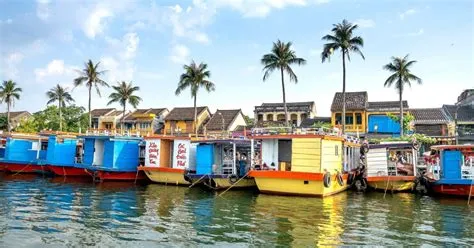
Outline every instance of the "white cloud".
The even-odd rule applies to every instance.
[[[18,52],[14,52],[9,54],[4,59],[2,65],[2,69],[4,76],[8,79],[12,79],[17,77],[19,71],[17,67],[23,60],[25,56],[24,55],[23,53]]]
[[[37,4],[36,13],[38,18],[44,21],[45,21],[49,18],[50,14],[50,7],[49,9],[50,0],[36,0]]]
[[[180,44],[176,44],[172,49],[172,53],[170,57],[171,61],[178,64],[184,64],[188,63],[190,53],[189,49],[185,46]]]
[[[400,14],[399,15],[400,19],[402,20],[406,17],[410,15],[413,15],[418,12],[414,9],[409,9],[404,12]]]
[[[98,35],[102,34],[103,33],[106,26],[106,23],[105,18],[113,16],[113,14],[108,8],[104,7],[100,7],[98,6],[86,19],[86,20],[83,26],[83,30],[86,35],[87,36],[92,39],[93,39]]]
[[[123,55],[124,59],[127,60],[134,58],[136,54],[138,47],[140,39],[136,33],[127,33],[124,37],[125,51]]]
[[[138,21],[133,24],[127,27],[127,30],[132,31],[132,32],[138,30],[144,29],[146,27],[145,23],[141,21]]]
[[[230,7],[242,13],[243,17],[256,17],[261,18],[265,17],[270,13],[272,9],[282,9],[289,6],[306,6],[309,1],[303,0],[264,0],[260,1],[246,0],[216,0],[217,7],[218,6]],[[314,1],[314,3],[319,4],[326,2],[327,1]]]
[[[404,37],[415,36],[419,36],[424,34],[424,29],[420,28],[422,29],[417,30],[419,31],[407,33],[404,34],[394,35],[394,37]]]
[[[0,24],[10,24],[14,21],[13,20],[9,18],[10,19],[3,20],[5,21],[1,20],[0,19]]]
[[[375,22],[373,20],[369,19],[357,19],[354,23],[358,25],[359,27],[364,28],[371,28],[375,26]]]
[[[35,76],[36,74],[36,79],[39,83],[43,81],[45,77],[57,76],[68,75],[72,75],[74,72],[74,68],[71,66],[66,66],[63,60],[54,59],[44,68],[38,68],[34,70]]]

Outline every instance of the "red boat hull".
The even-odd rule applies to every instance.
[[[48,171],[47,167],[46,166],[42,166],[30,164],[26,164],[6,163],[1,163],[4,167],[4,171],[8,173],[39,173]]]
[[[438,193],[439,194],[449,195],[458,196],[469,196],[470,192],[473,196],[474,194],[474,186],[468,185],[434,185],[432,188],[434,192]]]
[[[101,181],[130,181],[141,180],[145,180],[147,179],[143,171],[135,172],[118,172],[102,171],[98,171],[98,176]]]
[[[48,165],[48,169],[54,173],[55,175],[62,176],[83,176],[81,177],[91,176],[83,168],[79,168],[68,166],[62,166]]]

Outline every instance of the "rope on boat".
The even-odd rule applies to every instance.
[[[474,178],[472,179],[471,180],[470,189],[468,199],[467,205],[470,205],[471,196],[472,194],[472,190],[473,186]]]
[[[21,173],[22,172],[31,165],[33,164],[31,163],[28,164],[19,171],[12,175],[13,176],[15,176]]]
[[[63,176],[66,177],[67,176],[66,173],[65,168],[66,167],[62,166],[63,172]]]
[[[388,176],[387,183],[384,194],[384,200],[388,189],[388,188],[390,180],[390,175],[391,177],[390,173]]]
[[[195,182],[191,184],[188,188],[190,188],[197,184],[198,183],[207,176],[209,175],[207,174],[204,175]]]
[[[136,184],[138,177],[139,171],[137,167],[136,177],[135,175],[134,185],[135,184]]]
[[[245,175],[238,180],[228,188],[220,194],[217,196],[221,196],[229,190],[235,185],[237,185],[240,181],[248,176],[251,171],[249,170]]]

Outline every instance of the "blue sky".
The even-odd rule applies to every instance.
[[[217,89],[211,93],[201,91],[198,96],[198,105],[208,105],[212,110],[242,108],[246,114],[252,114],[253,106],[266,102],[281,102],[282,96],[279,74],[274,74],[267,82],[262,82],[260,59],[263,54],[269,52],[273,42],[279,39],[293,42],[296,53],[309,61],[304,67],[294,67],[300,82],[287,84],[287,101],[316,101],[318,116],[328,116],[334,92],[342,90],[342,64],[340,55],[336,54],[329,63],[321,64],[320,53],[323,43],[320,38],[331,29],[332,25],[346,19],[360,25],[356,33],[364,38],[364,60],[354,55],[347,67],[347,91],[368,91],[370,101],[399,99],[394,89],[384,88],[383,83],[389,74],[381,68],[391,57],[410,54],[410,58],[418,61],[412,72],[423,79],[423,86],[414,85],[403,94],[411,108],[435,107],[454,102],[463,89],[474,88],[473,71],[473,2],[469,0],[435,1],[303,0],[242,0],[146,1],[104,0],[98,1],[0,0],[0,45],[1,63],[0,80],[14,79],[23,89],[22,99],[15,104],[14,110],[28,110],[32,112],[43,109],[47,101],[45,92],[58,83],[71,88],[73,79],[86,60],[101,61],[102,68],[108,70],[105,80],[114,85],[118,80],[130,80],[141,87],[140,96],[144,99],[139,108],[160,107],[192,106],[192,100],[188,91],[177,97],[174,93],[183,64],[194,60],[207,62]],[[105,107],[111,89],[103,89],[101,99],[95,94],[92,101],[93,108]],[[85,88],[77,88],[72,92],[78,104],[87,106],[87,92]]]

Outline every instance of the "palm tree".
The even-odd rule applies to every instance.
[[[15,99],[18,100],[20,99],[20,93],[22,92],[22,88],[16,87],[17,86],[16,82],[11,81],[13,80],[9,80],[7,81],[3,81],[3,83],[0,87],[0,101],[7,104],[7,120],[8,132],[11,132],[10,117],[10,107],[15,104],[14,103]]]
[[[105,81],[100,78],[107,71],[99,71],[98,66],[99,68],[100,62],[95,64],[90,60],[84,64],[85,68],[81,71],[77,71],[80,75],[78,78],[74,79],[74,88],[85,84],[88,89],[88,93],[89,99],[88,103],[89,119],[89,127],[90,129],[92,124],[91,107],[91,92],[93,87],[95,87],[98,95],[101,96],[99,86],[110,87]]]
[[[177,96],[181,94],[181,92],[187,88],[190,88],[191,92],[191,96],[194,100],[194,128],[197,135],[197,131],[197,108],[196,104],[197,100],[197,95],[199,88],[203,87],[207,92],[215,91],[215,84],[209,80],[211,74],[208,69],[208,65],[201,62],[198,66],[193,60],[190,65],[184,65],[183,68],[185,72],[181,74],[175,94]]]
[[[263,81],[266,81],[271,73],[275,70],[279,69],[281,74],[282,89],[283,97],[283,101],[285,116],[285,122],[286,126],[289,126],[287,106],[286,102],[286,98],[284,78],[284,71],[289,75],[290,81],[297,83],[298,79],[296,75],[290,66],[294,64],[299,65],[306,65],[306,60],[302,58],[297,57],[294,50],[291,49],[292,42],[287,42],[287,43],[277,40],[277,42],[274,42],[271,51],[271,53],[263,55],[261,62],[264,67],[263,70],[264,72]]]
[[[407,54],[404,58],[398,57],[392,57],[390,63],[383,66],[383,70],[384,69],[394,74],[388,77],[384,84],[385,88],[394,85],[399,94],[400,108],[400,136],[403,136],[403,105],[402,96],[404,89],[405,85],[411,86],[411,81],[415,81],[419,84],[422,84],[422,80],[415,75],[411,73],[410,68],[413,64],[418,62],[414,60],[410,61],[408,60],[408,56]]]
[[[328,41],[328,43],[324,44],[323,50],[321,54],[322,62],[329,61],[330,57],[334,52],[334,51],[341,50],[342,55],[343,73],[343,83],[342,98],[343,104],[341,120],[342,120],[342,133],[346,132],[345,131],[346,115],[346,56],[349,62],[350,60],[350,53],[353,52],[359,54],[364,60],[365,58],[363,54],[360,49],[363,47],[364,42],[362,37],[353,35],[353,31],[357,29],[358,25],[350,23],[346,20],[343,20],[342,23],[334,24],[333,25],[332,33],[322,37],[322,40]]]
[[[48,104],[50,104],[56,101],[58,101],[59,115],[59,127],[61,132],[62,130],[62,108],[66,105],[64,104],[74,102],[74,100],[68,91],[67,88],[64,88],[58,84],[57,85],[46,92],[46,94],[49,99],[47,103]]]
[[[111,93],[109,96],[110,102],[109,100],[108,105],[118,102],[123,108],[123,112],[121,120],[121,125],[123,131],[124,123],[124,119],[126,111],[126,107],[127,101],[133,108],[137,108],[138,104],[143,100],[138,96],[134,95],[140,88],[137,86],[133,86],[131,81],[128,85],[125,81],[117,82],[117,86],[112,86],[112,87],[115,92]]]

